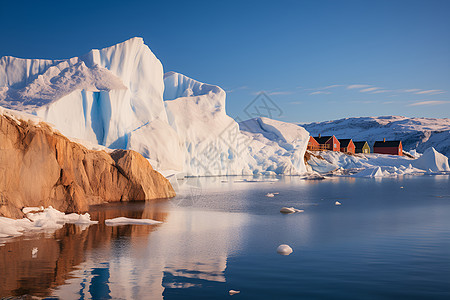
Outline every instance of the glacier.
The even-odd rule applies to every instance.
[[[114,149],[119,148],[136,150],[149,160],[155,169],[166,174],[179,173],[189,176],[244,175],[259,174],[302,174],[307,170],[303,159],[310,134],[299,126],[265,118],[259,118],[240,124],[226,114],[225,106],[226,94],[220,87],[199,82],[184,75],[173,72],[164,73],[162,64],[141,38],[133,38],[116,45],[101,49],[94,49],[85,55],[62,60],[24,59],[7,56],[0,59],[0,107],[27,112],[51,124],[64,135],[91,144],[96,144]]]

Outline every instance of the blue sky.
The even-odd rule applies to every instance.
[[[7,55],[28,58],[64,58],[82,55],[91,49],[109,46],[135,36],[142,36],[147,44],[162,62],[166,71],[177,71],[200,81],[219,85],[227,91],[227,110],[231,116],[245,119],[244,109],[256,96],[259,91],[265,91],[283,112],[277,119],[302,123],[356,116],[400,115],[443,118],[450,116],[450,1],[414,0],[367,1],[312,0],[306,1],[225,1],[218,3],[214,1],[75,1],[2,1],[0,12],[0,56]]]

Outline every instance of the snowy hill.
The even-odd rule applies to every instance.
[[[145,44],[142,38],[133,38],[122,43],[102,49],[94,49],[85,55],[64,60],[23,59],[11,57],[0,57],[0,106],[30,113],[53,125],[64,135],[111,148],[133,149],[139,152],[151,161],[153,167],[160,171],[180,172],[190,176],[256,174],[260,173],[299,174],[305,172],[306,168],[303,159],[309,135],[305,130],[290,131],[285,128],[299,126],[266,119],[260,121],[264,132],[272,132],[273,139],[254,132],[241,132],[239,124],[226,114],[225,107],[226,94],[220,87],[199,82],[181,74],[170,72],[164,75],[162,64]],[[289,131],[289,139],[281,138],[280,133]],[[262,148],[272,154],[268,158],[260,152]]]
[[[428,148],[433,147],[438,151],[450,158],[450,119],[416,118],[409,118],[398,116],[386,116],[384,117],[369,117],[349,118],[325,122],[306,124],[301,125],[314,136],[319,134],[326,135],[334,135],[338,138],[351,138],[355,141],[359,141],[366,140],[372,148],[374,141],[385,138],[388,140],[401,140],[403,145],[404,150],[409,151],[415,149],[422,154]]]

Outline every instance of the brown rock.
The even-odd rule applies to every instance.
[[[96,151],[90,150],[79,144],[71,141],[58,132],[54,131],[49,125],[43,122],[36,125],[22,120],[18,121],[6,115],[0,115],[0,216],[15,217],[22,217],[21,208],[28,206],[52,206],[59,210],[67,212],[80,212],[87,211],[89,205],[117,201],[146,200],[173,197],[175,193],[168,180],[152,168],[149,162],[137,152],[129,150],[116,150],[110,154],[104,151]]]

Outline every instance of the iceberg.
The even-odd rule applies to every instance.
[[[25,59],[3,56],[0,60],[0,106],[29,113],[51,124],[63,134],[84,144],[98,145],[113,149],[131,149],[140,153],[149,160],[156,170],[169,174],[179,173],[190,176],[273,174],[302,174],[307,170],[303,159],[309,136],[308,132],[298,125],[263,118],[259,118],[240,123],[227,115],[225,108],[226,92],[218,86],[202,83],[179,73],[171,72],[164,74],[162,64],[141,38],[133,38],[119,44],[101,49],[94,49],[85,55],[61,60]]]
[[[414,167],[425,170],[429,172],[435,172],[450,171],[449,162],[448,164],[448,159],[449,158],[438,152],[432,147],[426,150],[421,157],[417,158],[413,163]]]

